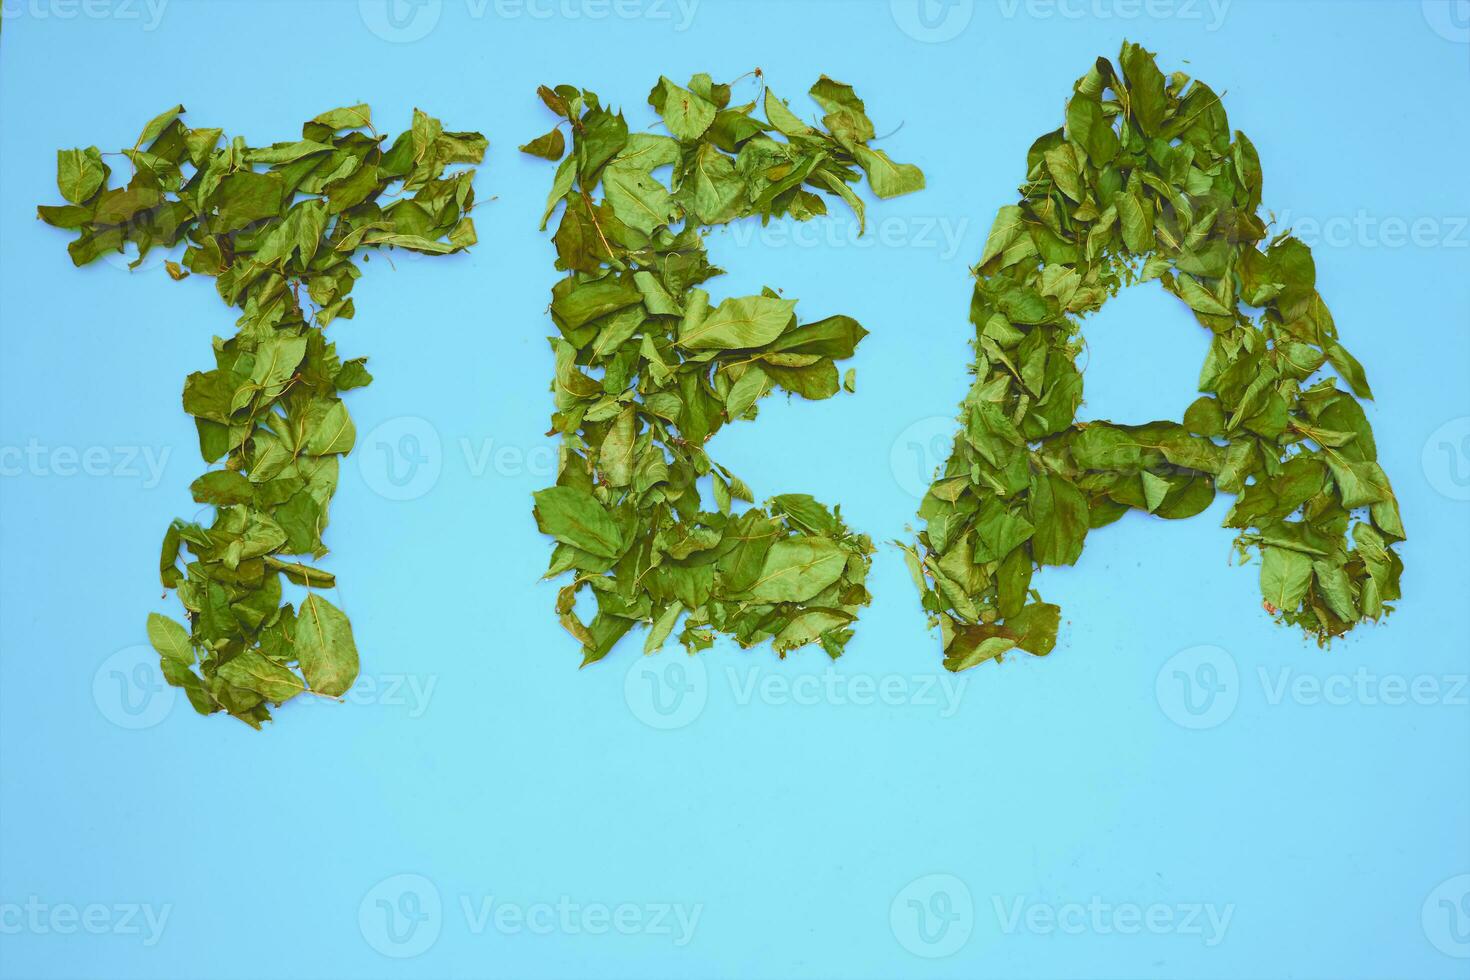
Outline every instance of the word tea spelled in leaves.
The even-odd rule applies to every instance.
[[[1238,497],[1224,523],[1241,531],[1236,548],[1243,560],[1258,550],[1266,610],[1324,642],[1392,611],[1402,566],[1392,547],[1406,535],[1359,398],[1372,398],[1363,369],[1339,341],[1332,317],[1316,289],[1314,260],[1307,245],[1285,233],[1271,237],[1259,216],[1263,172],[1251,141],[1230,129],[1219,95],[1181,73],[1163,76],[1150,52],[1125,42],[1118,69],[1103,58],[1076,84],[1062,127],[1032,145],[1020,203],[1001,208],[978,265],[972,305],[977,380],[964,401],[954,452],[922,503],[923,530],[908,557],[926,609],[941,627],[946,666],[957,671],[1019,649],[1041,656],[1054,649],[1061,612],[1030,589],[1036,568],[1076,563],[1088,533],[1134,508],[1170,520],[1197,515],[1223,490]],[[1153,280],[1182,300],[1212,337],[1195,400],[1181,421],[1131,425],[1075,421],[1084,386],[1075,361],[1082,348],[1078,322],[1126,286]],[[1328,364],[1351,392],[1320,372]]]
[[[224,710],[255,727],[270,718],[269,708],[304,692],[339,697],[357,678],[358,655],[346,615],[312,590],[334,586],[334,575],[294,558],[325,556],[322,535],[337,482],[339,457],[352,450],[356,430],[339,393],[371,382],[363,358],[341,360],[322,330],[335,319],[352,317],[356,253],[365,248],[397,247],[435,255],[457,252],[474,244],[472,170],[444,176],[449,164],[481,162],[487,143],[479,133],[446,133],[437,120],[416,111],[412,127],[389,145],[373,129],[368,105],[327,111],[304,125],[301,140],[256,149],[215,129],[190,129],[179,105],[150,122],[126,156],[132,175],[124,186],[110,187],[111,169],[96,147],[59,152],[58,183],[66,204],[39,208],[43,221],[80,233],[68,249],[77,266],[135,245],[139,264],[153,248],[186,244],[181,263],[165,263],[176,281],[195,273],[213,277],[221,300],[242,312],[235,337],[214,340],[214,369],[189,375],[183,391],[183,408],[195,417],[202,455],[213,467],[191,485],[194,500],[215,507],[212,524],[175,520],[165,535],[160,564],[162,583],[180,593],[190,628],[159,614],[149,615],[148,632],[169,683],[182,688],[200,714]],[[282,577],[308,590],[298,609],[283,600]]]
[[[731,87],[698,74],[684,88],[663,77],[648,96],[668,134],[630,132],[624,116],[603,107],[594,93],[567,86],[539,89],[542,100],[563,121],[522,150],[560,161],[543,222],[564,205],[554,240],[564,278],[552,290],[555,413],[551,425],[563,437],[556,485],[535,495],[539,529],[557,540],[547,576],[574,575],[556,601],[562,623],[583,645],[583,664],[599,660],[637,623],[650,624],[645,651],[660,649],[685,613],[680,640],[691,653],[710,646],[717,630],[747,647],[770,639],[780,655],[815,642],[835,659],[843,650],[860,607],[871,601],[865,583],[873,547],[868,537],[849,532],[839,513],[804,494],[786,494],[737,513],[733,501],[753,502],[748,486],[707,454],[705,444],[726,422],[754,419],[759,401],[777,388],[810,399],[827,399],[842,387],[835,362],[850,357],[867,331],[845,315],[800,324],[791,301],[772,291],[714,301],[701,285],[722,272],[707,260],[704,230],[747,218],[808,220],[827,213],[823,193],[839,196],[863,219],[864,205],[851,188],[866,174],[871,190],[884,199],[923,188],[922,172],[868,146],[876,131],[851,87],[824,77],[810,91],[825,113],[821,127],[807,124],[769,91],[752,103],[731,104]],[[584,586],[596,597],[597,615],[585,624],[573,608]],[[716,512],[703,509],[698,484],[707,476]]]

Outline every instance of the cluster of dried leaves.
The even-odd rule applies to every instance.
[[[1135,509],[1172,520],[1200,514],[1220,489],[1238,497],[1227,519],[1242,559],[1259,552],[1266,609],[1324,641],[1393,611],[1402,565],[1393,547],[1405,534],[1359,398],[1372,398],[1362,367],[1340,344],[1306,245],[1262,222],[1260,159],[1206,84],[1159,71],[1152,53],[1125,42],[1118,69],[1102,58],[1077,84],[1062,127],[1033,144],[1020,203],[1001,208],[975,272],[976,381],[964,402],[954,452],[922,503],[918,547],[904,547],[925,607],[942,629],[946,667],[958,671],[1018,649],[1043,656],[1055,646],[1061,611],[1030,588],[1037,568],[1076,563],[1088,533]],[[559,163],[541,227],[562,209],[554,239],[562,278],[552,290],[555,431],[562,439],[556,485],[534,495],[537,526],[556,541],[547,577],[571,574],[556,609],[591,664],[638,623],[649,627],[645,651],[659,650],[683,621],[679,640],[692,654],[726,633],[744,648],[769,640],[780,655],[813,643],[839,657],[865,604],[873,543],[808,494],[783,494],[756,508],[748,487],[704,447],[727,422],[755,419],[760,400],[776,390],[822,400],[854,385],[837,371],[867,333],[846,315],[802,324],[779,292],[711,300],[705,231],[737,221],[823,217],[830,194],[864,218],[859,182],[884,199],[922,189],[923,173],[871,146],[876,131],[853,88],[824,76],[809,90],[823,117],[809,124],[769,91],[734,105],[731,86],[698,74],[684,87],[662,77],[647,99],[667,133],[634,132],[592,92],[568,86],[538,90],[559,124],[521,150]],[[159,573],[186,606],[188,627],[153,613],[147,627],[166,676],[204,714],[223,710],[256,727],[296,694],[342,695],[358,675],[358,655],[346,615],[313,591],[335,584],[316,564],[340,465],[356,434],[340,392],[371,382],[363,358],[341,360],[322,328],[352,314],[358,252],[387,246],[445,255],[474,245],[472,171],[446,168],[482,161],[487,141],[416,112],[411,129],[387,145],[363,105],[328,111],[305,124],[301,140],[260,148],[182,123],[180,105],[152,119],[126,157],[132,176],[120,187],[96,147],[59,153],[58,184],[67,204],[38,208],[43,221],[79,233],[69,250],[77,266],[109,253],[187,246],[170,276],[211,275],[223,302],[242,311],[234,337],[214,340],[214,368],[189,376],[182,396],[211,469],[191,485],[195,501],[215,508],[211,524],[174,520],[165,537]],[[1082,393],[1080,320],[1124,288],[1151,280],[1181,298],[1212,337],[1195,400],[1178,423],[1077,422]],[[283,580],[306,589],[299,608],[284,599]],[[586,588],[597,610],[587,623],[575,606]]]
[[[1261,554],[1260,582],[1267,611],[1325,641],[1392,610],[1402,565],[1392,546],[1405,537],[1398,508],[1358,398],[1372,398],[1362,367],[1340,344],[1331,315],[1318,292],[1311,250],[1288,233],[1270,237],[1261,217],[1262,171],[1255,148],[1241,132],[1232,134],[1220,99],[1209,87],[1178,72],[1165,78],[1150,52],[1125,43],[1118,68],[1102,58],[1076,85],[1063,128],[1044,135],[1030,149],[1020,204],[1002,207],[980,259],[970,317],[976,329],[976,381],[964,402],[954,451],[920,508],[925,527],[908,557],[926,609],[941,627],[946,667],[958,671],[1017,649],[1043,656],[1055,645],[1060,611],[1030,589],[1037,568],[1076,563],[1088,532],[1136,509],[1171,520],[1204,511],[1219,490],[1239,496],[1225,523],[1241,530],[1236,551]],[[1131,425],[1075,421],[1082,393],[1079,322],[1124,287],[1153,280],[1181,299],[1212,336],[1195,400],[1181,421]],[[1351,389],[1341,391],[1325,364]]]
[[[659,650],[683,617],[680,640],[691,653],[709,646],[719,631],[747,647],[770,639],[780,655],[815,642],[835,659],[852,635],[851,625],[870,597],[865,585],[873,548],[868,536],[851,533],[839,514],[805,494],[783,494],[756,508],[748,486],[709,456],[704,446],[725,423],[755,418],[759,400],[778,389],[809,399],[831,398],[841,386],[836,362],[850,357],[867,331],[846,315],[800,324],[791,301],[772,291],[714,302],[702,285],[722,272],[707,260],[704,230],[744,219],[811,219],[827,214],[823,193],[844,199],[862,220],[864,205],[851,187],[865,176],[877,197],[888,198],[923,188],[922,172],[870,146],[875,130],[853,88],[823,76],[809,91],[824,113],[820,126],[807,124],[769,91],[749,103],[733,104],[731,87],[698,74],[684,88],[662,77],[648,98],[667,133],[634,132],[593,93],[567,86],[539,89],[540,98],[563,121],[522,150],[560,162],[545,217],[563,208],[554,241],[564,278],[553,288],[555,431],[563,436],[556,485],[535,495],[538,526],[557,540],[547,577],[572,573],[556,604],[563,624],[583,645],[583,664],[600,660],[637,623],[650,625],[645,650]],[[584,587],[595,597],[596,615],[584,623],[574,606]],[[715,509],[702,504],[700,486],[708,487]]]
[[[373,129],[368,105],[329,110],[306,123],[300,140],[256,148],[217,129],[190,129],[177,106],[149,122],[132,149],[122,151],[132,170],[126,185],[110,187],[111,170],[96,147],[59,152],[58,183],[66,204],[38,208],[43,221],[80,233],[68,249],[77,266],[134,245],[139,264],[152,248],[186,245],[181,263],[166,263],[175,280],[196,274],[214,277],[221,300],[241,311],[234,337],[213,340],[215,367],[188,377],[182,407],[196,419],[201,453],[213,467],[191,485],[194,500],[215,508],[211,524],[175,520],[166,533],[159,567],[163,585],[178,591],[190,628],[155,613],[148,620],[148,635],[161,656],[163,674],[204,715],[223,710],[255,727],[270,717],[269,707],[303,693],[341,696],[357,678],[358,656],[349,622],[338,608],[310,590],[334,585],[334,575],[295,558],[320,559],[340,458],[354,447],[355,428],[339,393],[370,383],[364,357],[343,361],[322,331],[333,319],[352,317],[357,253],[366,248],[398,247],[436,255],[456,252],[474,244],[472,169],[444,176],[449,165],[482,161],[487,141],[477,133],[446,133],[437,120],[416,111],[412,127],[389,145]],[[298,608],[283,600],[282,577],[308,591]]]

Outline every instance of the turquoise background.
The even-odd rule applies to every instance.
[[[852,2],[699,2],[688,24],[675,0],[444,0],[384,17],[385,3],[5,0],[0,56],[0,805],[0,975],[7,977],[1051,977],[1470,976],[1470,613],[1470,229],[1470,4],[1081,0],[1024,3]],[[1379,396],[1369,411],[1410,532],[1399,612],[1323,652],[1261,611],[1254,568],[1231,567],[1226,497],[1194,521],[1167,524],[1137,514],[1091,537],[1081,563],[1036,582],[1065,612],[1055,654],[947,677],[897,550],[881,548],[870,584],[877,598],[840,663],[809,650],[781,663],[766,649],[641,659],[634,639],[587,671],[555,620],[529,494],[549,480],[551,242],[535,229],[554,168],[514,149],[551,125],[534,86],[578,82],[625,108],[635,129],[654,122],[644,96],[659,74],[733,77],[756,68],[806,116],[806,89],[823,71],[857,86],[894,157],[924,166],[927,192],[870,206],[871,239],[856,243],[848,215],[803,229],[731,230],[711,236],[725,295],[781,286],[809,320],[844,311],[873,330],[857,356],[858,393],[817,404],[773,400],[710,447],[760,494],[811,491],[879,541],[902,536],[966,385],[968,274],[997,207],[1013,200],[1031,141],[1059,124],[1072,80],[1129,36],[1212,85],[1261,152],[1269,207],[1316,245],[1321,289]],[[415,106],[491,138],[474,252],[450,259],[373,258],[356,290],[358,317],[330,327],[344,356],[370,355],[376,383],[348,397],[359,431],[326,536],[365,665],[352,705],[288,704],[263,734],[173,699],[139,649],[147,611],[178,611],[153,574],[167,520],[197,512],[186,487],[202,468],[178,391],[234,321],[204,278],[172,284],[155,261],[133,275],[113,263],[73,270],[62,233],[34,221],[34,205],[55,202],[55,148],[130,146],[147,117],[181,100],[191,121],[266,142],[297,138],[301,119],[358,99],[373,104],[380,131],[398,132]],[[1175,300],[1149,285],[1121,295],[1088,325],[1087,417],[1178,418],[1191,399],[1207,338]]]

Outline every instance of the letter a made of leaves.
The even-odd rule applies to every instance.
[[[335,319],[352,317],[357,253],[366,248],[396,247],[440,256],[474,245],[472,169],[445,175],[449,165],[481,162],[487,143],[480,134],[445,132],[440,122],[416,110],[411,129],[389,144],[373,128],[368,105],[331,110],[306,123],[300,140],[256,148],[213,129],[190,129],[179,105],[150,121],[132,148],[121,152],[132,174],[123,186],[110,187],[112,169],[96,147],[60,151],[57,181],[66,204],[38,208],[43,221],[80,233],[68,249],[76,266],[134,245],[140,262],[152,248],[186,244],[181,263],[166,263],[170,276],[211,275],[223,302],[241,312],[233,338],[213,340],[215,367],[187,378],[182,405],[196,420],[202,456],[215,466],[192,483],[194,500],[215,507],[212,524],[174,520],[165,537],[159,566],[163,585],[178,591],[190,628],[157,613],[148,618],[148,635],[161,657],[163,674],[203,715],[223,710],[257,728],[270,717],[269,707],[302,693],[341,696],[358,676],[358,655],[347,616],[312,590],[334,586],[334,575],[300,559],[319,560],[340,458],[352,449],[356,430],[339,393],[371,382],[363,358],[342,361],[322,330]],[[283,600],[282,577],[308,591],[299,608]]]
[[[908,557],[926,609],[941,627],[946,666],[957,671],[1019,649],[1042,656],[1055,646],[1060,610],[1030,589],[1035,569],[1077,562],[1089,531],[1115,521],[1131,508],[1173,520],[1200,514],[1221,490],[1238,496],[1225,525],[1239,529],[1238,554],[1258,551],[1265,609],[1322,641],[1391,612],[1402,566],[1392,547],[1406,535],[1359,398],[1372,397],[1362,366],[1343,347],[1317,285],[1311,249],[1285,232],[1272,237],[1260,217],[1263,172],[1251,141],[1230,129],[1219,95],[1180,72],[1166,77],[1146,50],[1125,42],[1118,69],[1102,58],[1076,85],[1061,127],[1031,146],[1021,202],[1001,208],[979,262],[971,315],[976,332],[976,381],[963,404],[954,452],[922,503],[923,532]],[[1154,280],[1185,303],[1211,337],[1195,400],[1180,421],[1130,425],[1075,420],[1082,393],[1080,321],[1125,287]]]
[[[744,219],[810,219],[827,214],[824,193],[843,199],[862,221],[864,204],[851,188],[865,176],[874,194],[885,199],[923,188],[922,172],[870,146],[875,130],[853,88],[823,76],[810,92],[825,113],[820,127],[806,123],[769,91],[745,104],[732,104],[732,87],[698,74],[684,88],[662,77],[648,98],[667,132],[631,132],[622,114],[603,107],[596,94],[569,86],[539,89],[542,100],[563,121],[522,150],[560,161],[542,225],[563,206],[555,241],[558,268],[568,273],[552,290],[555,413],[551,425],[563,437],[556,485],[535,495],[539,529],[557,540],[547,576],[573,575],[556,602],[561,621],[581,644],[584,664],[600,660],[637,623],[650,625],[645,650],[657,651],[684,617],[681,641],[691,652],[710,646],[717,630],[746,647],[771,639],[779,654],[816,642],[833,658],[842,653],[866,592],[872,542],[848,530],[839,513],[804,494],[787,494],[738,512],[734,501],[752,502],[748,486],[709,456],[704,446],[726,422],[754,419],[759,400],[777,388],[808,399],[828,399],[843,385],[835,362],[851,357],[866,330],[846,315],[800,324],[792,301],[772,291],[714,302],[702,285],[722,272],[707,260],[704,230]],[[585,624],[573,607],[584,587],[596,598],[597,615]],[[716,510],[702,506],[700,487],[705,478]]]

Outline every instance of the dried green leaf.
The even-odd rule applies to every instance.
[[[348,619],[338,608],[314,593],[303,602],[295,622],[294,649],[307,683],[314,692],[338,697],[345,693],[356,679],[359,667],[359,658]]]

